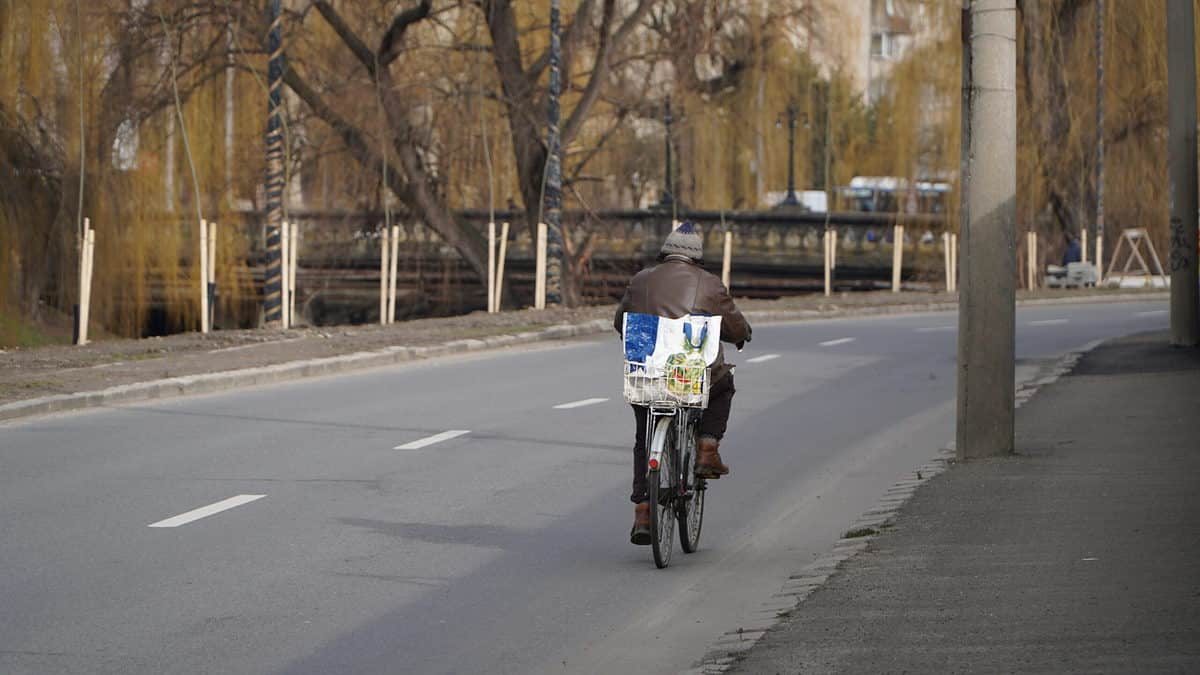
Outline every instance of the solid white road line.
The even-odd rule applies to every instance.
[[[254,495],[242,494],[170,518],[153,523],[147,526],[153,528],[174,528],[260,499],[267,495]]]
[[[849,337],[845,337],[847,338],[842,338],[819,343],[819,347],[820,346],[826,347],[839,345],[854,342],[857,338]]]
[[[780,354],[767,354],[756,357],[747,360],[746,363],[760,363],[772,360],[780,357]]]
[[[454,438],[470,433],[470,430],[450,430],[408,443],[396,446],[394,450],[408,450],[419,449],[436,443]]]
[[[1029,321],[1028,325],[1033,326],[1060,325],[1069,323],[1069,319],[1048,319],[1046,320]]]
[[[935,326],[931,327],[916,328],[917,333],[944,332],[953,331],[957,329],[957,326]]]
[[[1155,310],[1151,311],[1146,311],[1134,313],[1136,317],[1147,317],[1164,315],[1168,314],[1168,310]]]
[[[572,409],[596,404],[608,401],[608,398],[588,398],[590,399],[585,399],[553,406],[554,409]]]

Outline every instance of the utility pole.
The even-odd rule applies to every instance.
[[[835,197],[833,189],[832,176],[831,120],[832,114],[831,85],[825,88],[824,102],[825,106],[825,130],[823,182],[826,193],[826,229],[829,225],[830,214],[835,207]]]
[[[1168,157],[1171,208],[1169,265],[1171,274],[1170,297],[1171,345],[1191,347],[1200,344],[1200,298],[1197,252],[1198,241],[1197,148],[1196,67],[1194,53],[1193,0],[1169,0],[1166,6],[1167,38],[1167,62],[1169,122]]]
[[[234,186],[233,175],[235,136],[235,126],[236,70],[234,29],[231,24],[226,30],[226,60],[225,79],[224,160],[225,196],[227,208],[236,208],[236,196]]]
[[[963,113],[964,194],[963,201],[961,287],[959,306],[956,451],[959,460],[1010,454],[1014,447],[1015,307],[1016,73],[1016,0],[966,0],[963,13]]]
[[[562,272],[563,262],[563,243],[561,225],[562,191],[562,153],[560,133],[561,49],[560,32],[560,0],[550,0],[550,74],[548,108],[547,174],[545,192],[545,207],[547,230],[546,298],[547,304],[562,304],[564,300]]]
[[[281,92],[284,64],[281,29],[281,0],[270,0],[269,6],[271,21],[268,37],[269,58],[268,69],[268,120],[266,138],[266,150],[267,170],[265,187],[267,220],[266,245],[266,267],[264,283],[264,312],[267,325],[276,327],[282,325],[282,262],[281,251],[282,199],[284,187],[284,154],[282,124],[282,101]]]
[[[1105,0],[1098,0],[1096,11],[1096,23],[1097,85],[1096,102],[1097,114],[1096,129],[1097,137],[1096,176],[1097,204],[1096,208],[1095,241],[1096,253],[1092,258],[1102,273],[1100,256],[1103,250],[1104,221],[1104,172],[1105,150],[1104,125],[1104,34]]]
[[[781,207],[798,206],[799,201],[795,191],[795,174],[794,170],[795,156],[795,134],[799,110],[794,101],[789,103],[785,113],[788,126],[788,174],[787,193],[784,199],[777,206]]]

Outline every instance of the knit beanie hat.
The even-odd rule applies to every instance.
[[[663,257],[670,255],[682,255],[699,262],[703,255],[703,239],[691,221],[683,223],[667,237],[659,255]]]

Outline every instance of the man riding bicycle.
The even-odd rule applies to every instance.
[[[721,316],[721,341],[735,344],[740,348],[751,339],[751,328],[719,278],[700,267],[703,254],[703,239],[692,223],[684,222],[668,236],[658,257],[659,264],[641,271],[632,278],[616,312],[613,326],[622,333],[625,312],[654,315],[674,319],[690,315]],[[735,390],[732,369],[724,360],[722,349],[710,367],[711,386],[708,405],[700,420],[696,471],[697,475],[715,479],[730,472],[719,455],[719,446],[725,432]],[[647,408],[634,405],[636,431],[634,449],[634,475],[631,499],[635,504],[635,519],[630,542],[637,545],[650,545],[650,507],[648,502],[646,433]]]

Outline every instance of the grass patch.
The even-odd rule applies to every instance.
[[[879,534],[879,530],[872,527],[862,527],[849,530],[842,535],[842,539],[850,539],[871,536]]]
[[[29,380],[14,384],[16,388],[28,390],[37,389],[55,388],[61,385],[61,382],[53,380]]]
[[[122,355],[121,357],[121,361],[139,361],[152,360],[164,358],[167,354],[162,351],[153,351],[149,352],[144,352]]]
[[[16,315],[0,309],[0,349],[41,347],[56,344],[66,344],[63,340],[54,337],[42,331],[38,327]]]

